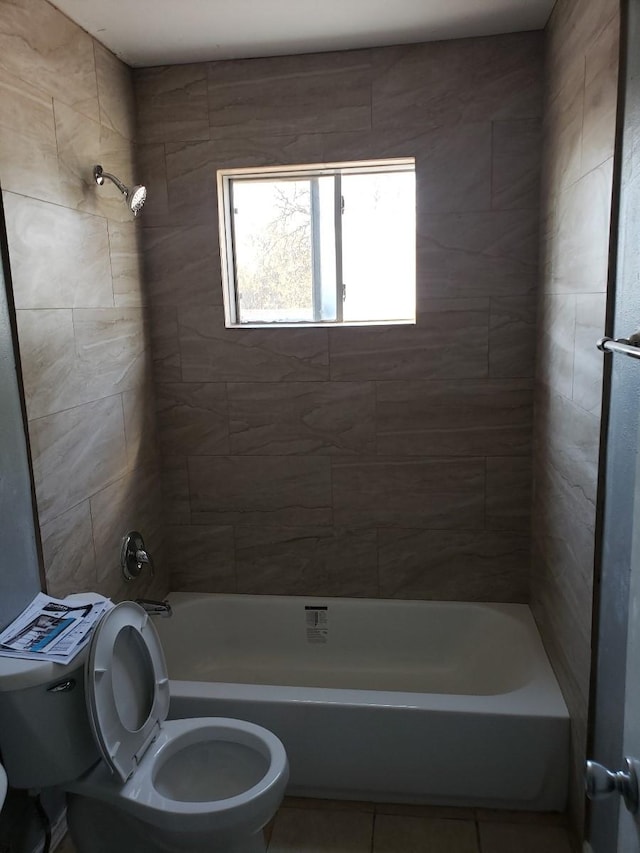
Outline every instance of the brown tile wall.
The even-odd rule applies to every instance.
[[[526,601],[528,593],[531,448],[537,266],[542,54],[542,34],[533,33],[403,47],[135,70],[141,173],[151,192],[142,223],[150,302],[165,506],[168,515],[172,588],[238,592]],[[224,325],[217,226],[216,175],[217,168],[335,161],[415,155],[418,193],[418,317],[416,326],[315,329],[226,329]]]
[[[0,183],[3,190],[35,483],[48,591],[56,596],[91,589],[118,597],[164,592],[168,586],[163,558],[159,468],[156,448],[155,409],[149,352],[150,328],[141,271],[140,231],[111,183],[99,189],[92,181],[92,167],[97,162],[127,182],[135,176],[134,99],[130,69],[44,0],[13,0],[0,3]],[[125,587],[119,571],[120,539],[131,528],[142,530],[159,567],[155,583],[146,578]]]
[[[585,751],[587,707],[589,686],[594,545],[602,375],[602,358],[594,343],[604,333],[617,85],[619,28],[619,3],[615,0],[559,0],[547,28],[546,82],[543,148],[541,295],[538,325],[535,419],[532,605],[572,715],[573,779],[571,807],[576,828],[581,829],[583,806],[581,778]]]

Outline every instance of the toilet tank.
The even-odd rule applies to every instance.
[[[11,786],[17,788],[36,788],[62,785],[76,779],[98,761],[100,757],[90,728],[84,694],[84,670],[86,650],[67,665],[0,657],[0,755]]]

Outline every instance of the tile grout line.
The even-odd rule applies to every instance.
[[[374,853],[375,847],[375,836],[377,813],[377,809],[374,805],[374,810],[372,816],[371,843],[370,841],[370,853]]]
[[[478,853],[482,853],[482,845],[480,831],[480,822],[476,816],[474,823],[476,831],[476,844]]]

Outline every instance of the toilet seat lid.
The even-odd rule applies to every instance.
[[[157,736],[169,710],[169,681],[163,652],[158,634],[148,615],[139,605],[127,601],[119,604],[105,614],[96,627],[90,645],[86,668],[86,684],[85,689],[90,723],[96,742],[105,761],[116,775],[124,782],[134,773],[146,750]]]

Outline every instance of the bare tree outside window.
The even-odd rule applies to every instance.
[[[263,311],[286,312],[293,308],[309,312],[312,302],[312,257],[310,185],[308,181],[282,181],[262,187],[267,215],[261,215],[254,208],[254,216],[259,216],[260,226],[242,236],[242,251],[238,252],[237,278],[240,303],[244,311]],[[236,223],[241,222],[245,212],[235,193]],[[246,203],[255,205],[260,196],[254,191]]]

